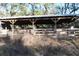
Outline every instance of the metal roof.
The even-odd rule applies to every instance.
[[[18,16],[6,17],[0,17],[0,20],[5,19],[27,19],[40,18],[53,18],[66,17],[79,17],[79,15],[35,15],[31,16]]]

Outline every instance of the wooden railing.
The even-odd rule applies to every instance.
[[[56,36],[60,37],[58,36],[63,37],[73,37],[71,36],[75,37],[79,37],[79,30],[77,28],[76,32],[74,29],[74,31],[72,30],[68,30],[70,31],[64,30],[55,32],[51,29],[36,29],[35,31],[35,35],[49,35]],[[70,33],[71,31],[75,33]]]
[[[35,35],[54,35],[54,32],[52,31],[35,31]]]
[[[33,32],[33,29],[23,29],[25,30],[20,30],[20,32],[25,33],[26,32],[36,35],[52,35],[52,36],[56,35],[60,36],[59,35],[63,36],[64,34],[64,36],[67,35],[67,36],[72,35],[79,36],[79,32],[78,28],[75,32],[74,30],[74,33],[69,33],[73,30],[68,30],[67,32],[67,29],[62,30],[61,28],[61,30],[56,32],[52,29],[35,29]]]

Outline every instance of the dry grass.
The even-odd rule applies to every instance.
[[[52,55],[60,56],[58,55],[62,56],[67,55],[69,56],[70,54],[70,56],[74,55],[72,56],[79,55],[79,39],[73,40],[75,39],[70,40],[68,39],[64,40],[64,37],[62,40],[56,39],[54,39],[50,36],[35,36],[31,34],[27,33],[22,33],[22,34],[18,32],[16,35],[15,34],[12,40],[11,35],[7,37],[1,38],[0,39],[0,55],[38,55],[36,56],[41,55],[47,56],[45,55],[49,56],[51,55],[54,56]]]
[[[28,34],[24,34],[24,37],[23,35],[22,39],[24,46],[34,46],[32,47],[37,46],[43,46],[41,47],[50,45],[53,46],[59,46],[60,44],[61,43],[57,42],[57,40],[49,38],[51,37],[41,36],[36,36]]]

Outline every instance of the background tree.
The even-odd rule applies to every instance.
[[[1,17],[6,16],[20,16],[33,15],[48,15],[46,14],[50,15],[48,14],[56,15],[60,15],[73,14],[79,14],[79,3],[0,3],[0,15]]]

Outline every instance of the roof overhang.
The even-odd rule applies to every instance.
[[[15,20],[24,19],[28,20],[29,19],[38,19],[45,18],[58,19],[63,19],[72,18],[76,17],[74,18],[79,18],[79,16],[77,15],[62,15],[64,16],[60,15],[36,15],[32,16],[18,16],[6,17],[0,17],[0,20]]]

